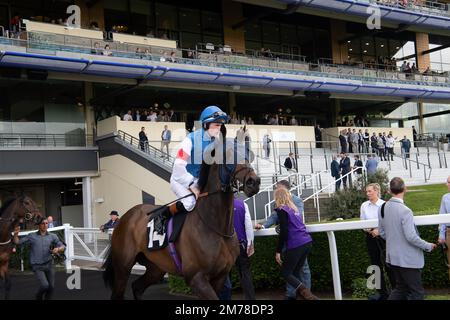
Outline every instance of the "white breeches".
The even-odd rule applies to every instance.
[[[177,182],[171,179],[170,181],[170,185],[171,189],[175,194],[177,198],[179,198],[187,195],[191,193],[191,190],[188,189],[183,186]],[[191,212],[194,208],[196,203],[196,199],[194,195],[193,195],[180,200],[183,204],[186,210]],[[195,180],[194,184],[196,184],[198,180]]]

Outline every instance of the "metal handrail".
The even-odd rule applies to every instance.
[[[162,162],[166,167],[171,168],[175,160],[175,158],[169,154],[162,152],[158,149],[152,146],[147,142],[141,145],[141,141],[137,138],[121,130],[116,133],[118,137],[125,142],[130,144],[135,147],[139,150],[147,154],[152,155],[158,155]]]
[[[304,203],[305,202],[310,199],[313,198],[314,200],[317,205],[317,210],[318,220],[320,223],[320,205],[319,196],[324,190],[328,189],[332,186],[335,185],[336,182],[341,181],[344,177],[346,178],[351,175],[358,170],[362,169],[364,173],[366,168],[362,167],[353,167],[348,173],[342,176],[314,193],[310,196],[304,199]],[[366,177],[366,176],[363,172],[363,176]]]
[[[323,174],[328,174],[330,170],[324,170],[316,173],[312,173],[310,178],[305,180],[300,183],[297,184],[297,186],[293,187],[289,190],[291,192],[296,189],[299,197],[303,193],[300,193],[298,188],[301,184],[305,184],[305,186],[307,182],[311,181],[313,186],[313,193],[314,195],[317,191],[317,187],[314,182],[319,177]],[[267,219],[269,215],[269,209],[272,204],[276,200],[270,200],[270,193],[269,195],[269,202],[264,205],[264,211],[266,220]],[[314,200],[314,206],[317,207],[318,205],[315,198]],[[303,221],[305,221],[304,212],[302,212],[303,217]],[[303,202],[304,202],[311,197],[307,197],[309,198],[304,199]],[[256,219],[256,212],[255,214],[255,221]]]

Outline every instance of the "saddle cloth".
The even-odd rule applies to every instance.
[[[153,218],[151,217],[147,225],[148,237],[148,250],[151,251],[158,250],[166,247],[169,242],[175,242],[180,234],[182,227],[186,218],[187,213],[178,213],[173,217],[169,219],[164,227],[163,234],[159,234],[155,231]],[[167,226],[171,225],[170,228]]]

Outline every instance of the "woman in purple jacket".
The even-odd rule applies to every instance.
[[[312,247],[312,238],[307,232],[301,216],[292,200],[291,194],[284,188],[279,188],[274,193],[276,209],[280,225],[279,241],[277,246],[275,259],[282,268],[282,274],[286,281],[296,289],[297,297],[303,298],[307,300],[318,300],[318,298],[295,276],[303,266],[308,254]],[[286,247],[284,261],[281,260],[281,253],[284,246]]]

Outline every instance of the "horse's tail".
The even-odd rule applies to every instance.
[[[103,270],[104,268],[103,275],[103,280],[106,287],[113,288],[114,286],[114,269],[112,259],[112,248],[111,246],[108,250],[106,259],[102,266]]]

